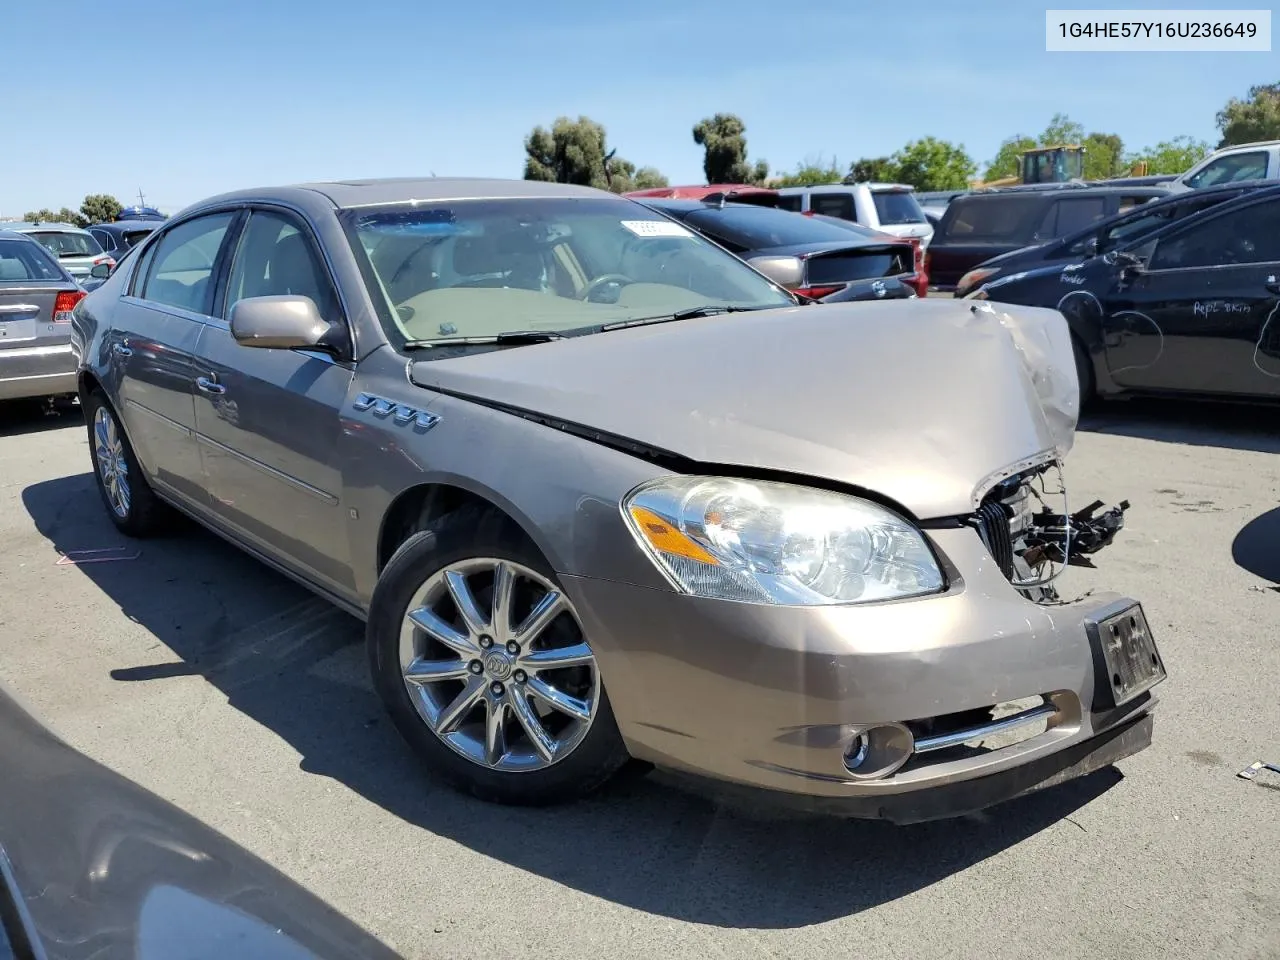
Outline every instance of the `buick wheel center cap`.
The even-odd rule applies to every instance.
[[[513,668],[513,662],[511,656],[503,650],[492,650],[485,656],[483,662],[486,673],[494,680],[504,681],[510,678]]]

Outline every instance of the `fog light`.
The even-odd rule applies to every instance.
[[[905,726],[896,723],[854,728],[854,734],[845,751],[844,762],[850,776],[859,780],[872,780],[889,776],[903,766],[914,752],[914,737]]]

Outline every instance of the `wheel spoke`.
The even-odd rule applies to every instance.
[[[567,608],[564,596],[557,591],[549,591],[539,601],[520,625],[515,630],[512,638],[525,647],[534,642],[547,626]]]
[[[530,670],[551,670],[591,664],[594,658],[591,650],[584,642],[564,647],[530,651],[521,658],[521,665]]]
[[[491,766],[495,766],[499,763],[506,752],[506,744],[504,726],[508,706],[506,701],[500,698],[486,699],[486,721],[485,754],[486,762]]]
[[[486,632],[486,620],[478,607],[474,596],[463,574],[451,570],[446,572],[445,579],[451,597],[469,631],[475,636]]]
[[[473,655],[477,650],[470,637],[458,631],[427,607],[421,607],[408,613],[408,619],[434,639],[465,657]]]
[[[527,688],[532,695],[555,710],[582,721],[588,721],[591,717],[590,707],[588,703],[553,687],[540,678],[534,677],[529,679]]]
[[[417,684],[432,683],[444,680],[464,679],[470,676],[467,662],[463,660],[425,660],[416,657],[403,672],[406,681]]]
[[[485,678],[472,675],[462,691],[438,714],[435,731],[442,736],[454,731],[462,720],[474,707],[484,694],[486,687]]]
[[[551,762],[554,758],[556,743],[543,727],[540,720],[523,693],[517,689],[508,688],[508,701],[518,721],[538,753],[545,762]]]
[[[508,564],[500,562],[494,567],[490,624],[493,632],[499,642],[505,641],[511,630],[510,617],[511,601],[515,578],[512,569]]]

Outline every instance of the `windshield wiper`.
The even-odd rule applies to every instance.
[[[712,316],[726,313],[743,312],[769,308],[763,307],[746,307],[727,305],[706,305],[679,311],[673,313],[613,322],[604,324],[597,328],[602,332],[639,326]]]
[[[427,340],[410,340],[403,344],[403,349],[409,350],[426,349],[459,345],[527,344],[551,342],[565,339],[563,334],[552,331],[510,331],[488,336],[458,337],[449,337]]]

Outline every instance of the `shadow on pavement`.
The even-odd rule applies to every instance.
[[[60,402],[51,409],[46,402],[33,400],[0,401],[0,436],[14,436],[51,430],[83,423],[81,408],[78,403]]]
[[[626,779],[586,801],[566,807],[539,810],[502,808],[471,800],[433,782],[387,721],[367,679],[361,624],[206,532],[195,530],[172,538],[146,541],[137,561],[86,565],[82,571],[129,616],[181,658],[181,663],[121,664],[110,674],[124,685],[199,674],[223,693],[233,707],[270,729],[300,753],[302,770],[334,779],[409,823],[466,845],[480,853],[600,898],[646,912],[728,928],[791,928],[847,916],[927,887],[1059,822],[1122,779],[1114,768],[1008,803],[995,815],[901,828],[884,824],[797,817],[771,818],[731,810],[648,779]],[[22,498],[36,525],[58,551],[114,546],[122,542],[104,513],[90,474],[32,484]]]
[[[1232,544],[1232,557],[1236,564],[1247,571],[1280,586],[1280,506],[1258,516],[1241,529]]]
[[[1280,433],[1275,428],[1277,407],[1271,406],[1173,400],[1132,399],[1128,400],[1097,403],[1080,419],[1079,430],[1201,446],[1212,446],[1248,451],[1280,453]]]

